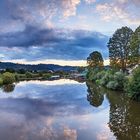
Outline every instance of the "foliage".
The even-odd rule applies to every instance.
[[[88,78],[89,76],[88,80],[93,81],[97,84],[98,84],[113,90],[123,90],[124,86],[125,79],[125,75],[124,73],[119,71],[120,72],[115,72],[111,70],[106,70],[108,71],[102,70],[104,71],[98,71],[100,72],[92,71],[91,73],[91,70],[88,74]]]
[[[18,72],[20,74],[25,74],[27,72],[23,69],[19,69]]]
[[[86,78],[90,81],[92,81],[94,77],[94,71],[93,70],[89,70],[87,73]]]
[[[83,67],[81,66],[80,68],[80,65],[77,69],[78,72],[81,73],[84,71],[85,71],[85,67]]]
[[[26,77],[28,78],[32,78],[32,73],[30,72],[26,72]]]
[[[15,80],[18,81],[20,80],[18,79],[20,79],[18,74],[16,72],[15,76]]]
[[[130,58],[131,64],[137,65],[136,64],[140,63],[140,25],[135,31],[132,36],[130,44],[131,53],[131,57]]]
[[[96,74],[95,72],[95,79],[100,79],[107,73],[105,71],[101,71]]]
[[[124,84],[126,80],[125,76],[126,76],[124,73],[119,71],[120,72],[116,72],[114,75],[114,82],[115,80],[118,84],[116,88],[122,90],[124,89]]]
[[[128,78],[128,82],[126,84],[125,88],[126,92],[130,98],[137,100],[140,100],[140,65],[139,67],[135,69],[132,76]]]
[[[103,58],[100,52],[96,51],[95,51],[91,53],[87,59],[88,68],[92,68],[95,69],[95,68],[99,69],[103,68],[104,64],[103,63]]]
[[[106,86],[108,88],[113,90],[117,90],[119,85],[117,81],[109,81]]]
[[[12,68],[8,68],[7,67],[6,72],[14,73],[16,71]]]
[[[49,73],[47,73],[43,75],[43,79],[47,79],[51,77],[53,75]]]
[[[109,81],[113,80],[113,75],[109,72],[111,71],[107,71],[101,79],[100,82],[101,85],[106,87],[106,85],[107,85]]]
[[[3,84],[13,84],[11,83],[15,82],[15,75],[9,72],[7,72],[3,73],[3,77],[2,75],[3,80]]]
[[[3,80],[4,79],[0,78],[0,85],[3,85]]]
[[[127,66],[130,62],[129,63],[130,59],[129,53],[130,54],[131,54],[130,43],[131,37],[133,33],[132,29],[131,29],[127,27],[123,27],[120,29],[116,30],[115,34],[114,32],[112,39],[111,37],[108,43],[109,53],[110,62],[110,66],[115,69],[122,69],[124,71],[126,70]]]

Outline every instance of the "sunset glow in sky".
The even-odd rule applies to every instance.
[[[107,43],[109,38],[116,29],[125,26],[130,26],[133,30],[140,25],[140,1],[138,0],[1,0],[0,9],[0,60],[3,61],[23,63],[29,63],[33,64],[42,63],[51,63],[63,65],[85,65],[87,56],[93,51],[97,50],[101,52],[105,60],[105,64],[109,63],[108,62],[108,54]]]

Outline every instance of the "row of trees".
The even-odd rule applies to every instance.
[[[124,72],[126,71],[127,67],[130,67],[140,63],[140,27],[138,27],[133,33],[133,30],[127,27],[122,27],[121,29],[117,29],[116,31],[111,38],[110,38],[108,43],[107,46],[109,50],[109,54],[110,64],[111,68],[120,70],[120,69]],[[91,53],[87,59],[88,67],[91,68],[102,68],[103,66],[103,58],[100,52],[96,51],[95,51]]]
[[[88,67],[87,79],[96,83],[109,89],[116,90],[124,90],[130,98],[140,101],[140,65],[139,67],[140,61],[140,27],[139,27],[133,32],[131,28],[126,27],[122,27],[122,28],[117,30],[109,40],[108,44],[107,45],[109,50],[109,54],[110,64],[111,69],[108,70],[104,69],[104,63],[103,58],[100,52],[96,51],[92,52],[87,59]],[[131,75],[127,75],[125,71],[129,68],[130,68],[134,70],[133,71]],[[133,66],[137,66],[137,68],[133,69],[133,67]]]

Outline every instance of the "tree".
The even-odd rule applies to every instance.
[[[130,44],[131,49],[130,47],[131,50],[131,61],[130,59],[131,63],[131,64],[135,65],[139,63],[140,63],[140,25],[135,31],[132,36],[132,38]]]
[[[5,72],[2,77],[3,77],[3,84],[11,84],[15,82],[15,75],[9,72]]]
[[[18,73],[23,74],[27,73],[25,72],[27,71],[23,69],[19,69],[18,72]]]
[[[127,27],[122,27],[121,29],[117,29],[115,33],[114,32],[112,39],[111,37],[108,43],[109,53],[110,62],[110,66],[115,69],[120,69],[124,71],[125,71],[127,67],[130,62],[130,56],[131,52],[130,45],[130,41],[133,33],[132,29],[131,29]]]
[[[6,72],[14,73],[16,71],[12,68],[6,68]]]
[[[104,66],[103,62],[104,64],[103,58],[100,52],[96,51],[95,51],[91,53],[87,59],[88,68],[94,68],[92,69],[98,68],[99,69],[103,67]]]

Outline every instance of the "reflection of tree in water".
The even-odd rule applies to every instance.
[[[2,88],[4,92],[9,93],[13,91],[14,91],[15,85],[13,84],[7,84],[9,85],[4,85]]]
[[[104,89],[101,90],[103,91],[100,91],[101,89],[98,88],[94,85],[89,85],[88,83],[88,99],[93,106],[98,106],[102,104],[103,100],[103,95],[102,93],[106,93],[106,97],[108,98],[110,105],[110,111],[109,126],[111,130],[114,134],[115,137],[116,135],[116,139],[121,140],[140,140],[140,103],[133,101],[131,101],[122,94],[114,92]],[[98,92],[102,92],[100,93]]]
[[[109,100],[110,104],[110,115],[109,126],[112,131],[117,138],[117,139],[122,140],[140,140],[140,108],[139,110],[140,105],[139,103],[131,101],[127,99],[122,95],[117,96],[113,97],[112,93],[108,93],[107,96]]]
[[[104,99],[104,95],[102,94],[101,93],[100,88],[95,85],[90,86],[92,85],[89,83],[87,83],[87,87],[88,87],[87,91],[88,91],[87,99],[90,103],[92,105],[95,107],[100,107],[98,106],[102,105]]]

